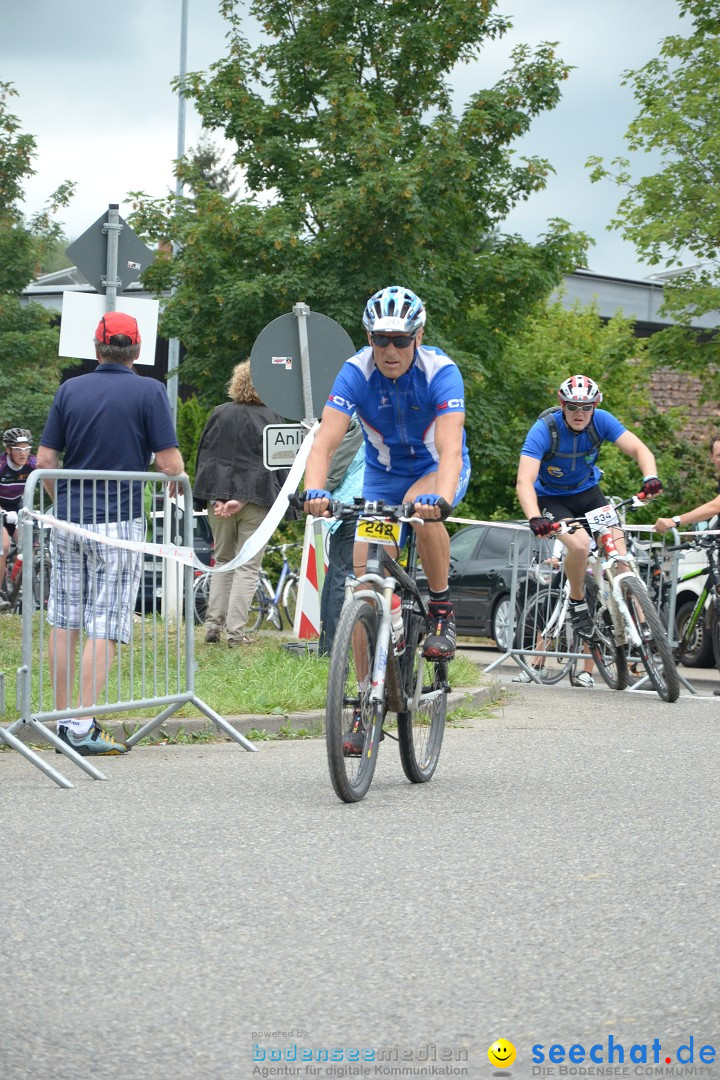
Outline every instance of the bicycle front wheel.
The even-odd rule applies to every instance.
[[[201,625],[205,623],[209,599],[210,587],[210,574],[206,572],[201,574],[195,581],[193,585],[193,596],[194,618],[195,623]]]
[[[398,713],[398,739],[402,766],[407,779],[414,783],[425,783],[432,778],[438,762],[444,734],[449,687],[447,662],[423,660],[422,647],[425,629],[424,620],[418,615],[412,615],[406,641],[406,651],[401,662],[406,699],[412,699],[418,678],[422,678],[423,684],[417,710],[407,709]]]
[[[523,648],[552,655],[528,658],[526,662],[530,663],[543,683],[550,685],[558,684],[565,676],[573,664],[573,659],[564,654],[574,651],[575,646],[568,613],[562,614],[563,595],[556,591],[535,594],[526,604],[521,617],[522,639]]]
[[[374,774],[382,728],[384,705],[371,699],[372,680],[377,638],[377,616],[373,606],[361,599],[353,599],[343,611],[339,620],[331,652],[326,703],[326,742],[329,770],[334,790],[341,800],[348,803],[360,801],[368,791]]]
[[[663,701],[674,702],[679,698],[680,684],[673,655],[659,617],[646,591],[640,581],[631,577],[621,580],[621,592],[627,606],[631,619],[640,639],[640,653],[643,663],[654,689]]]
[[[720,603],[714,601],[712,624],[712,642],[715,667],[720,668]]]
[[[33,596],[35,610],[47,608],[50,587],[51,571],[51,565],[49,557],[37,555],[34,559],[33,564]]]
[[[595,629],[595,638],[590,642],[591,654],[601,676],[610,689],[623,690],[628,686],[629,678],[626,647],[617,645],[615,641],[614,629],[610,612],[599,604],[597,584],[588,578],[586,582],[586,599],[592,616]]]
[[[282,596],[282,606],[283,612],[291,631],[294,625],[297,602],[297,587],[298,579],[294,576],[290,576],[284,586]]]

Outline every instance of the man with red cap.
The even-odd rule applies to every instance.
[[[132,368],[140,353],[141,337],[135,317],[113,310],[100,318],[94,341],[98,365],[94,372],[67,380],[56,393],[38,448],[38,469],[57,469],[62,454],[62,468],[88,471],[147,472],[154,453],[156,470],[173,477],[182,473],[184,466],[164,385],[154,378],[142,377]],[[49,665],[55,693],[55,709],[70,708],[77,646],[82,625],[87,638],[82,653],[78,706],[90,707],[102,690],[119,641],[127,643],[142,569],[141,553],[95,542],[63,528],[52,533],[53,568],[47,617],[52,629],[49,636]],[[144,535],[143,483],[130,481],[105,483],[58,479],[55,485],[55,517],[114,539],[142,542]],[[57,729],[61,738],[82,755],[126,754],[128,748],[103,731],[92,716],[64,719]]]

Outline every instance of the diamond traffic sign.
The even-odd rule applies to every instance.
[[[106,286],[108,233],[102,229],[107,225],[107,210],[100,218],[66,249],[66,254],[99,294],[104,292]],[[132,283],[139,280],[141,273],[155,259],[155,252],[146,246],[121,217],[118,216],[118,224],[122,226],[118,234],[118,251],[117,274],[119,281],[117,292],[123,292]]]

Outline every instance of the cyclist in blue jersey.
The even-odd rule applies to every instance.
[[[362,318],[369,344],[344,363],[332,387],[305,470],[304,511],[315,516],[327,516],[330,494],[325,488],[331,458],[346,432],[354,410],[361,421],[365,443],[364,498],[392,503],[412,502],[424,525],[416,526],[418,549],[430,591],[429,609],[433,625],[422,651],[427,658],[451,660],[455,650],[455,625],[448,587],[449,537],[441,519],[465,496],[470,476],[470,463],[464,433],[465,405],[463,379],[455,363],[442,350],[422,344],[426,314],[422,301],[410,289],[392,285],[375,293],[368,301]],[[366,559],[366,544],[356,544],[354,556],[355,573],[363,573]]]
[[[601,444],[607,440],[636,461],[643,475],[642,492],[649,497],[659,494],[664,486],[658,478],[655,458],[647,446],[610,413],[597,408],[603,399],[598,385],[586,375],[574,375],[563,382],[558,390],[559,407],[542,415],[532,426],[522,447],[517,476],[517,497],[535,535],[544,536],[551,532],[551,521],[541,515],[546,511],[556,519],[581,515],[606,505],[608,501],[598,485],[602,473],[596,464]],[[566,547],[565,571],[570,584],[570,610],[573,627],[580,636],[591,638],[594,632],[591,615],[585,601],[584,584],[591,538],[585,529],[558,537]],[[626,551],[623,534],[618,530],[615,535],[616,546],[622,554]]]

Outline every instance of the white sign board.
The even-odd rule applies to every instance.
[[[81,359],[95,359],[94,334],[100,320],[107,310],[104,296],[93,294],[64,291],[63,296],[59,351],[60,356]],[[140,356],[135,364],[154,365],[159,309],[159,301],[151,299],[130,299],[123,296],[117,304],[117,309],[137,319],[142,341]]]
[[[264,428],[263,439],[263,459],[265,467],[269,470],[286,469],[290,468],[299,451],[308,429],[302,424],[285,424],[283,425],[268,425]]]

